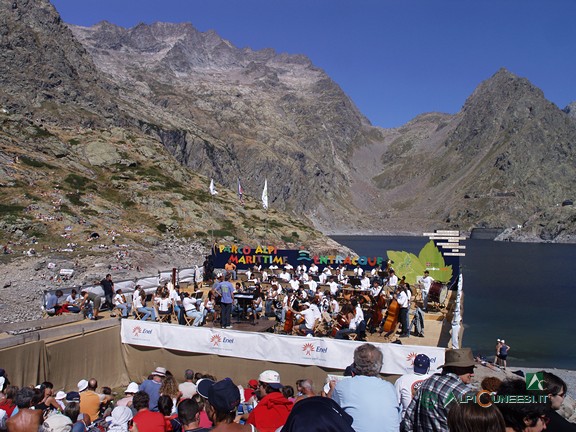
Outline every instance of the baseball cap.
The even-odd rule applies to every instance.
[[[69,402],[80,402],[80,394],[77,392],[73,392],[75,391],[67,393],[66,397],[66,401]]]
[[[259,376],[258,380],[269,385],[273,388],[275,389],[279,389],[283,387],[280,381],[280,377],[279,373],[273,370],[264,370]]]
[[[203,379],[198,380],[196,384],[197,386],[197,393],[204,398],[208,399],[208,392],[210,388],[215,382],[215,381],[205,378],[201,378]]]
[[[81,392],[85,390],[88,386],[88,381],[84,379],[83,379],[79,381],[77,385],[78,387],[78,391]]]
[[[428,372],[430,365],[430,359],[427,355],[423,354],[419,354],[415,357],[413,367],[415,373],[424,374]]]
[[[257,388],[258,386],[258,381],[254,379],[250,379],[248,383],[249,387],[253,388]]]
[[[58,400],[62,400],[66,398],[66,392],[62,391],[58,391],[55,396],[55,399]]]
[[[208,402],[219,412],[227,412],[235,411],[240,403],[241,396],[238,388],[229,377],[212,384],[208,390]]]

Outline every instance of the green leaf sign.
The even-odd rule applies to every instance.
[[[443,256],[431,239],[422,249],[418,256],[404,251],[387,251],[388,258],[394,262],[393,267],[396,271],[396,275],[400,278],[405,275],[407,283],[415,284],[418,276],[423,276],[425,270],[429,271],[431,277],[435,280],[442,282],[448,282],[452,277],[452,266],[446,266]]]

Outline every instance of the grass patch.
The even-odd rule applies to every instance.
[[[208,237],[209,234],[207,232],[201,231],[195,231],[194,234],[196,237]]]
[[[82,206],[85,204],[81,201],[82,193],[69,193],[67,194],[66,195],[67,200],[68,199],[70,203],[75,205],[78,206]]]
[[[86,189],[88,184],[91,183],[91,180],[83,176],[76,174],[69,174],[64,180],[64,182],[68,184],[70,186],[78,190],[84,190]]]
[[[23,211],[25,207],[23,206],[18,205],[2,204],[0,202],[0,216],[17,215]]]
[[[42,168],[44,167],[49,168],[53,168],[55,167],[51,165],[41,161],[36,160],[26,156],[20,156],[20,160],[23,164],[36,168]]]
[[[66,204],[62,204],[60,207],[60,211],[65,214],[76,217],[77,216],[75,212]]]
[[[77,138],[73,138],[69,140],[68,139],[68,143],[71,145],[78,145],[80,144],[80,140],[76,139]]]
[[[32,125],[32,126],[34,129],[34,136],[37,137],[50,137],[54,135],[47,130],[43,128],[36,125]]]
[[[86,215],[87,216],[97,216],[100,214],[96,210],[88,208],[86,208],[81,210],[82,214]]]
[[[227,230],[223,229],[213,230],[213,235],[216,237],[234,237],[234,234],[231,232]]]

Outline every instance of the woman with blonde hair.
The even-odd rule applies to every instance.
[[[177,403],[181,395],[181,393],[178,387],[178,383],[172,375],[167,374],[162,383],[159,391],[161,396],[167,396],[171,398],[173,402],[172,413],[173,414],[177,412]]]

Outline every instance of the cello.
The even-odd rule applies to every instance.
[[[387,310],[384,320],[383,324],[382,331],[386,332],[386,336],[388,336],[395,331],[399,320],[400,305],[395,298],[393,298]]]

